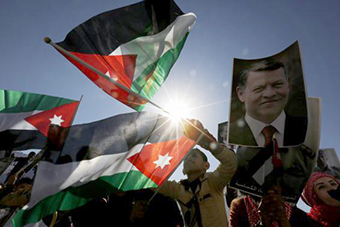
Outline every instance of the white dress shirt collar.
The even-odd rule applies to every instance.
[[[276,128],[277,132],[275,134],[278,144],[279,148],[283,146],[283,142],[285,125],[286,115],[284,111],[282,111],[280,115],[270,124],[266,124],[255,119],[250,116],[246,113],[245,118],[245,120],[250,128],[259,147],[260,146],[264,146],[264,144],[265,140],[263,134],[260,132],[264,129],[263,128],[269,125],[271,125]]]

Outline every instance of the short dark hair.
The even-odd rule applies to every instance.
[[[30,158],[34,157],[36,154],[37,153],[33,151],[29,153],[28,156]]]
[[[23,178],[22,178],[17,181],[17,185],[22,184],[33,184],[33,180],[31,178],[25,177]]]
[[[205,162],[208,162],[208,159],[206,155],[200,150],[196,148],[195,148],[191,150],[193,151],[191,152],[195,151],[199,153]]]
[[[276,70],[280,68],[283,68],[286,78],[288,79],[288,75],[287,71],[286,66],[284,63],[274,60],[269,60],[267,59],[265,60],[251,64],[251,65],[242,71],[238,81],[238,86],[240,87],[244,87],[246,84],[248,76],[248,73],[252,71],[254,72],[265,71],[271,71]]]

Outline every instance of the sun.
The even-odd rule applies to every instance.
[[[175,122],[180,122],[182,119],[191,117],[191,114],[189,106],[185,102],[177,100],[172,100],[166,105],[164,109],[167,111],[172,121],[173,120]]]

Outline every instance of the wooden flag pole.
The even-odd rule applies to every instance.
[[[157,108],[163,111],[168,114],[170,114],[170,113],[160,106],[158,105],[146,98],[137,93],[126,87],[117,82],[117,81],[106,75],[94,67],[90,65],[81,59],[74,55],[70,53],[66,50],[55,43],[51,41],[52,40],[48,37],[45,37],[44,40],[46,43],[52,45],[53,47],[69,57],[96,73],[105,79],[111,82],[117,86],[130,94],[151,104]]]

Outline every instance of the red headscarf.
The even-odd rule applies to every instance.
[[[320,223],[324,226],[339,226],[340,218],[340,208],[327,205],[322,202],[317,196],[314,190],[314,184],[316,180],[322,177],[327,177],[331,178],[338,183],[338,184],[340,188],[340,183],[332,176],[328,174],[320,172],[314,172],[316,173],[312,173],[306,185],[302,194],[302,200],[307,204],[312,207],[308,215],[309,216],[316,221]]]
[[[258,226],[259,223],[261,223],[261,217],[259,213],[258,203],[256,203],[254,199],[250,198],[252,197],[248,195],[249,196],[247,196],[243,198],[245,205],[249,222],[250,227],[253,227]],[[287,202],[286,201],[284,205],[285,207],[285,214],[288,220],[290,219],[292,212],[292,206]],[[273,222],[272,227],[278,227],[278,223],[277,222]]]

